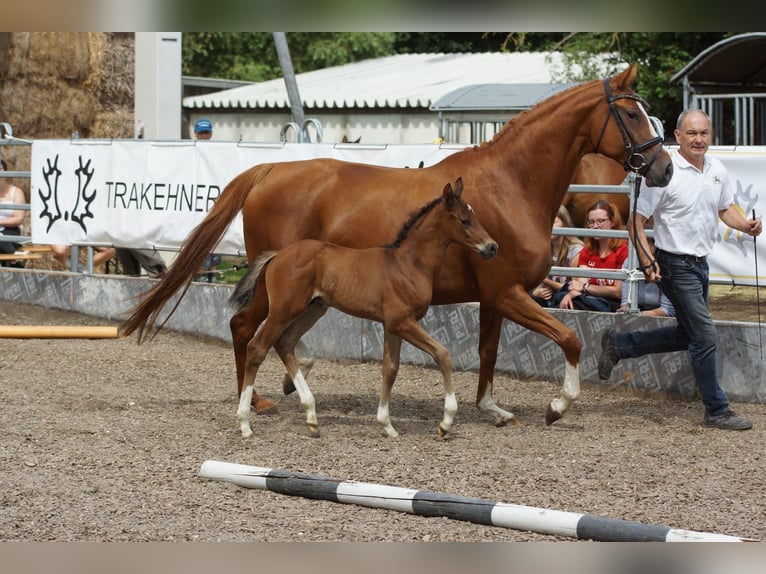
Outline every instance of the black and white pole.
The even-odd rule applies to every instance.
[[[445,517],[480,524],[572,538],[600,541],[639,541],[672,542],[693,541],[710,542],[714,541],[739,542],[749,539],[721,534],[690,531],[602,517],[491,501],[482,499],[362,482],[337,480],[315,475],[240,464],[208,460],[203,463],[199,473],[202,478],[228,481],[243,487],[265,490],[287,495],[386,509],[429,517]]]

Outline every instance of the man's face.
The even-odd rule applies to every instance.
[[[679,129],[675,129],[675,135],[681,155],[690,162],[699,166],[703,163],[705,154],[712,140],[712,130],[708,119],[704,114],[697,112],[690,112],[685,117]]]
[[[212,132],[206,131],[204,132],[197,132],[195,135],[197,140],[208,140],[212,137]]]

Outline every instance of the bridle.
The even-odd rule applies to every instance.
[[[623,166],[626,171],[631,171],[641,176],[645,175],[653,164],[662,148],[663,136],[658,136],[638,145],[626,126],[615,105],[615,101],[622,99],[632,99],[646,108],[647,104],[641,97],[634,93],[612,94],[609,79],[604,79],[604,84],[609,110],[597,142],[594,154],[597,153],[610,118],[614,116],[625,146],[626,152]],[[655,270],[659,271],[657,262],[637,238],[632,237],[633,244],[640,247],[650,262],[648,266]],[[640,178],[636,177],[634,183],[634,206],[632,211],[634,233],[636,228],[636,205],[640,188]],[[648,161],[642,152],[654,146],[658,148]]]
[[[638,145],[628,129],[615,105],[616,101],[620,99],[631,99],[648,108],[645,101],[639,96],[633,93],[612,94],[609,79],[604,79],[604,84],[609,110],[593,153],[597,153],[606,130],[610,117],[614,116],[625,146],[626,152],[623,168],[627,171],[631,171],[643,176],[648,172],[662,148],[663,138],[658,136]],[[648,161],[642,152],[654,146],[658,147],[654,153]]]

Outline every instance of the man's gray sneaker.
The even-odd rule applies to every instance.
[[[615,355],[614,346],[614,340],[615,330],[612,328],[608,328],[602,333],[601,340],[601,346],[602,350],[598,362],[598,375],[600,380],[606,380],[610,378],[613,367],[619,360]]]
[[[736,414],[733,410],[729,410],[718,416],[712,416],[705,412],[705,426],[728,430],[747,430],[752,428],[752,421],[743,416]]]

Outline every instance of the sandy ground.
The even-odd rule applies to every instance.
[[[731,432],[703,428],[701,403],[632,395],[620,389],[588,386],[566,416],[549,428],[542,423],[544,407],[559,391],[558,384],[495,376],[495,399],[518,415],[523,426],[497,428],[473,406],[477,374],[456,372],[454,379],[460,403],[453,435],[443,441],[435,433],[442,409],[441,382],[437,370],[402,366],[390,409],[400,438],[386,439],[375,420],[381,366],[318,361],[308,380],[316,396],[321,438],[309,438],[297,395],[281,395],[282,366],[271,357],[259,374],[259,389],[280,406],[279,415],[252,417],[254,437],[241,439],[236,421],[235,373],[230,345],[164,331],[155,340],[138,346],[135,339],[5,339],[0,342],[2,433],[0,437],[0,540],[7,541],[548,541],[568,539],[542,534],[287,496],[199,478],[201,463],[216,460],[458,495],[707,532],[766,539],[765,459],[766,405],[736,404],[735,408],[755,421],[753,431]],[[27,305],[2,304],[0,325],[118,325],[97,318]]]

